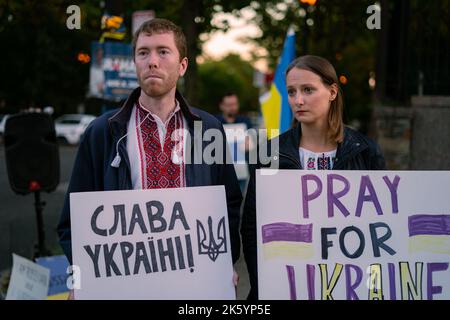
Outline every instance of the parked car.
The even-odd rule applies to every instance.
[[[60,117],[55,120],[55,129],[57,138],[67,143],[72,144],[78,144],[84,132],[87,127],[96,117],[92,115],[84,114],[67,114]]]
[[[3,137],[5,128],[5,125],[7,118],[11,115],[7,114],[0,114],[0,141],[3,141]]]

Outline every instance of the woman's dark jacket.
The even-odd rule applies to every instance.
[[[258,160],[258,164],[250,166],[250,179],[247,190],[242,220],[241,231],[243,246],[243,251],[249,274],[251,289],[248,298],[250,300],[258,299],[257,258],[256,204],[255,181],[255,173],[256,169],[267,167],[283,169],[303,169],[300,161],[299,152],[299,148],[301,136],[301,127],[298,125],[276,138],[275,143],[268,143],[267,154],[271,156],[271,163],[263,165]],[[346,127],[344,130],[344,138],[343,142],[338,144],[333,170],[386,170],[385,161],[379,146],[372,140],[360,133],[352,129]],[[274,150],[270,149],[273,145]]]

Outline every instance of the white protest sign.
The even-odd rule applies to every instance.
[[[49,285],[50,274],[50,270],[39,265],[29,260],[15,254],[13,254],[13,265],[11,277],[6,297],[6,300],[42,300],[46,299]]]
[[[134,34],[143,23],[154,18],[155,18],[155,12],[152,10],[143,10],[141,11],[137,11],[133,12],[132,17],[132,34]]]
[[[258,267],[259,295],[260,299],[345,300],[368,299],[401,300],[450,299],[450,171],[320,171],[280,170],[274,174],[258,170],[256,180]]]
[[[75,290],[75,299],[235,299],[235,289],[232,281],[233,271],[225,192],[224,186],[212,186],[172,189],[138,190],[75,193],[70,193],[73,263],[79,267],[80,281],[80,288]]]
[[[238,123],[234,124],[223,124],[226,136],[227,141],[233,161],[237,177],[239,180],[243,180],[249,178],[249,173],[247,164],[245,161],[245,145],[247,137],[247,125],[244,123]]]

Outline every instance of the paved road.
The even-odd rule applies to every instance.
[[[0,143],[0,260],[0,271],[11,267],[13,253],[29,258],[33,257],[34,244],[37,243],[36,218],[34,206],[34,196],[31,194],[25,196],[15,194],[10,188],[5,160],[5,152],[3,147]],[[58,244],[56,229],[65,194],[76,154],[77,148],[69,146],[60,146],[59,150],[60,154],[60,183],[57,189],[51,193],[43,193],[40,198],[47,203],[43,212],[47,247],[55,254],[63,254]],[[237,295],[238,299],[245,299],[249,289],[248,275],[246,271],[246,267],[241,254],[241,258],[235,266],[240,277]]]

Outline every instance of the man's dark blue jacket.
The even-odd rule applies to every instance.
[[[140,95],[140,88],[136,88],[130,95],[121,109],[109,112],[101,116],[92,122],[86,130],[80,143],[59,224],[57,228],[62,248],[70,263],[72,263],[70,211],[70,202],[69,193],[74,192],[128,190],[132,189],[129,160],[126,147],[126,138],[122,139],[117,147],[121,160],[119,167],[112,167],[111,164],[116,155],[116,147],[118,140],[127,133],[127,125],[134,105]],[[180,93],[176,91],[176,98],[187,122],[192,144],[187,144],[186,153],[191,155],[192,160],[185,165],[186,186],[191,187],[196,186],[225,185],[230,232],[230,236],[233,264],[239,259],[240,249],[239,227],[240,217],[240,208],[242,197],[234,167],[231,161],[224,161],[229,154],[222,124],[215,117],[206,112],[190,107]],[[223,163],[206,164],[203,157],[197,157],[202,160],[200,164],[194,164],[194,152],[203,151],[210,142],[202,139],[204,132],[211,128],[219,129],[223,137]],[[196,128],[201,123],[202,135],[194,135],[194,121]]]

